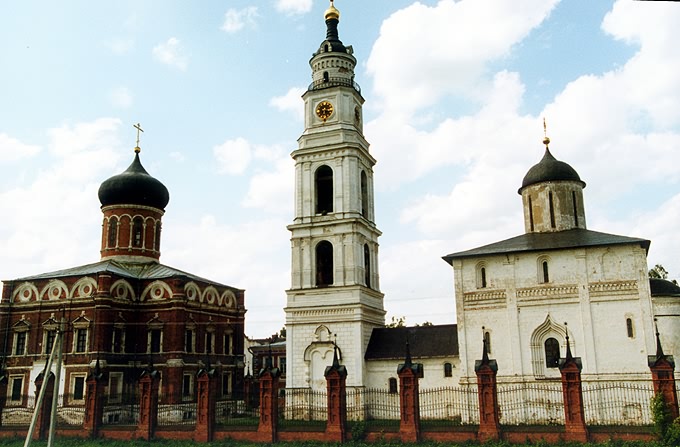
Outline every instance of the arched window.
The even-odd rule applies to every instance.
[[[447,362],[448,363],[444,363],[444,377],[452,377],[452,364]]]
[[[369,248],[367,244],[364,244],[364,262],[365,284],[367,287],[371,287],[371,280],[370,282],[371,276],[370,253]]]
[[[576,192],[572,190],[573,215],[574,213],[574,224],[577,228],[578,226],[578,217]]]
[[[476,267],[476,288],[487,288],[487,275],[486,266],[485,262],[479,262]]]
[[[491,339],[490,332],[486,331],[484,333],[483,339],[486,346],[487,354],[491,354]]]
[[[157,251],[161,250],[160,249],[161,226],[161,221],[157,221],[155,227],[155,244],[154,249]]]
[[[393,393],[393,394],[398,392],[397,383],[397,379],[392,377],[393,378],[389,378],[388,384],[389,382],[389,393]]]
[[[544,283],[548,283],[549,281],[549,270],[548,261],[544,259],[541,263],[541,269],[542,267],[541,276],[541,282]]]
[[[108,248],[115,248],[117,244],[116,245],[117,237],[118,221],[117,217],[113,216],[109,221],[108,228]]]
[[[559,366],[560,352],[560,348],[559,343],[556,338],[551,337],[546,339],[544,343],[545,354],[546,368],[556,368]]]
[[[323,75],[323,81],[325,82],[329,82],[329,76],[328,72],[324,72]]]
[[[549,210],[550,214],[551,228],[556,228],[555,215],[554,208],[553,193],[549,191]]]
[[[626,322],[627,336],[630,338],[634,338],[634,331],[633,322],[631,318],[626,318]]]
[[[316,170],[315,175],[316,207],[316,214],[320,214],[324,215],[333,212],[333,172],[331,168],[325,165],[323,165]]]
[[[367,218],[368,201],[367,184],[367,177],[364,171],[362,169],[361,173],[360,180],[361,195],[360,193],[361,201],[361,215]]]
[[[528,197],[528,205],[530,224],[530,231],[534,232],[534,223],[533,212],[532,201],[531,197]]]
[[[142,247],[143,243],[143,220],[140,216],[133,218],[133,222],[132,243],[133,247]]]
[[[320,241],[316,247],[316,286],[321,287],[331,285],[333,284],[333,247],[331,243],[327,241]]]

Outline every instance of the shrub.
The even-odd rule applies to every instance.
[[[655,433],[660,440],[665,440],[669,428],[673,422],[671,418],[671,413],[665,400],[662,393],[656,393],[651,401],[651,410]]]

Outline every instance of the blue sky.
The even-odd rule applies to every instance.
[[[0,7],[0,191],[0,278],[8,279],[98,261],[101,218],[96,190],[103,180],[124,170],[133,158],[134,123],[142,123],[142,163],[169,188],[171,197],[164,219],[162,262],[246,290],[247,334],[264,338],[284,325],[285,290],[290,286],[290,236],[285,226],[292,222],[293,164],[290,156],[303,129],[301,94],[312,79],[308,60],[326,35],[323,16],[328,0],[200,1],[67,1],[4,2]],[[589,229],[651,239],[650,264],[663,263],[674,278],[680,277],[678,222],[680,215],[680,49],[674,42],[680,5],[672,2],[522,0],[335,1],[341,13],[340,39],[353,46],[358,60],[356,76],[365,98],[365,134],[378,161],[375,170],[377,225],[382,231],[379,267],[388,316],[406,316],[408,324],[455,322],[452,270],[439,257],[522,233],[521,200],[516,191],[525,172],[542,157],[542,118],[546,116],[553,155],[571,164],[584,179],[587,220]]]

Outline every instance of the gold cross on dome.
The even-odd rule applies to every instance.
[[[139,153],[141,150],[139,146],[140,138],[140,132],[144,133],[143,132],[145,131],[141,128],[141,124],[139,123],[138,123],[135,125],[132,126],[137,129],[137,135],[135,151],[137,153]]]

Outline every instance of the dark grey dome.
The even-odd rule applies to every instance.
[[[670,281],[662,279],[656,278],[650,278],[650,287],[652,296],[671,296],[680,297],[680,286]]]
[[[530,168],[524,178],[519,192],[526,187],[537,183],[553,181],[575,181],[581,183],[584,188],[586,184],[580,178],[577,172],[569,164],[555,159],[546,146],[545,154],[539,163]]]
[[[164,210],[169,201],[169,193],[167,189],[160,181],[149,175],[140,162],[139,154],[135,153],[135,158],[131,164],[123,173],[113,176],[102,183],[99,189],[98,194],[102,207],[110,205],[120,205],[127,204],[149,206]]]

